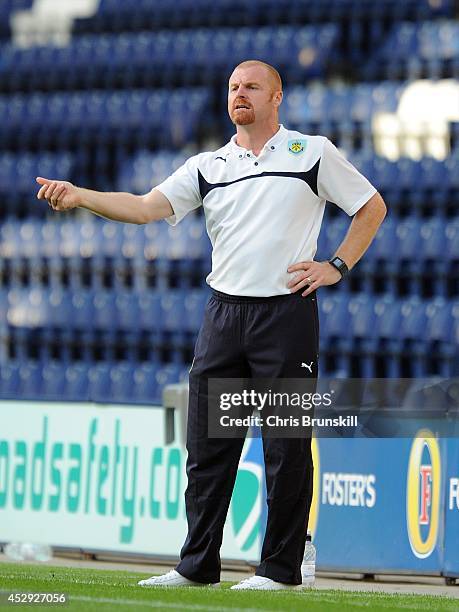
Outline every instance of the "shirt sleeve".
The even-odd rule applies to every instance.
[[[354,215],[377,191],[376,188],[349,162],[327,138],[325,142],[318,173],[318,196],[334,203],[344,210],[350,216]]]
[[[189,159],[170,176],[156,187],[169,201],[173,209],[174,214],[165,219],[169,224],[173,226],[180,222],[189,212],[199,207],[202,203],[201,197],[199,192],[197,160],[198,156],[194,156]]]

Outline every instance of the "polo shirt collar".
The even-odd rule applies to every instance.
[[[274,152],[282,142],[287,134],[287,131],[283,124],[279,124],[279,128],[277,132],[268,140],[264,146],[263,150],[266,150]],[[240,146],[236,142],[237,134],[234,134],[229,142],[231,146],[235,151],[245,155],[248,150]]]

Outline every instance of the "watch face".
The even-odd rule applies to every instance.
[[[337,257],[333,260],[334,262],[337,266],[342,266],[344,262],[343,261],[343,260],[338,257]]]

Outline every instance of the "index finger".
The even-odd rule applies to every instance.
[[[52,180],[41,177],[36,177],[36,182],[41,185],[49,185],[53,182]]]
[[[304,262],[300,262],[292,265],[288,267],[287,272],[292,272],[300,270],[307,270],[312,263],[314,262],[310,261],[306,261]]]

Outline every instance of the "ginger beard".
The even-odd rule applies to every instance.
[[[246,101],[242,99],[237,99],[234,104],[232,110],[230,117],[232,121],[235,125],[249,125],[255,122],[255,112],[252,106]],[[243,105],[247,108],[242,108]]]

